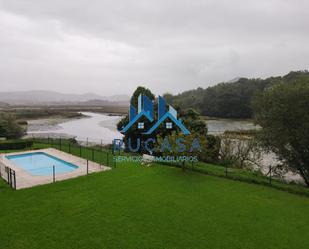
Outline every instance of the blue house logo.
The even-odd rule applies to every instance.
[[[130,105],[129,122],[120,132],[124,134],[129,130],[132,126],[137,125],[138,130],[140,130],[142,134],[149,135],[153,133],[160,125],[164,125],[165,129],[171,130],[178,127],[184,135],[189,135],[190,131],[183,125],[181,119],[177,119],[177,112],[172,106],[167,104],[164,98],[160,96],[158,98],[157,114],[158,112],[157,119],[154,115],[154,106],[152,101],[146,96],[141,94],[138,98],[138,105],[137,110],[135,106]],[[146,129],[145,121],[150,124],[150,128]]]

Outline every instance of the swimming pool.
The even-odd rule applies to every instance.
[[[25,170],[30,174],[34,176],[48,176],[53,175],[53,166],[55,166],[55,173],[58,174],[71,172],[77,169],[78,166],[55,157],[43,152],[32,152],[34,153],[29,153],[14,155],[7,155],[6,158],[17,166]]]

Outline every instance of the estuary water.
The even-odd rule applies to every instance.
[[[77,140],[84,141],[88,140],[89,142],[100,143],[107,144],[111,143],[113,139],[123,137],[117,130],[117,124],[121,118],[121,116],[112,116],[107,114],[88,112],[81,112],[88,117],[77,119],[46,119],[28,120],[28,135],[59,137],[59,136],[70,137],[76,137]],[[253,129],[257,128],[253,123],[249,121],[218,119],[207,120],[209,134],[218,134],[222,133],[226,130]]]
[[[122,137],[121,133],[117,131],[117,124],[121,118],[121,116],[112,116],[108,114],[95,113],[89,112],[81,112],[88,117],[76,119],[63,120],[55,119],[46,119],[28,120],[28,130],[27,132],[29,136],[44,136],[57,137],[61,136],[66,137],[75,137],[79,141],[88,141],[94,143],[111,144],[113,139]]]
[[[107,114],[88,112],[81,112],[88,117],[77,119],[54,119],[52,118],[46,119],[28,120],[28,136],[36,136],[40,137],[44,136],[55,137],[74,137],[79,141],[83,143],[107,144],[111,144],[113,139],[118,138],[122,138],[122,134],[117,129],[117,124],[122,117],[120,116],[112,116]],[[211,134],[218,135],[222,133],[226,130],[247,130],[260,128],[249,121],[222,119],[213,119],[207,120],[208,128],[208,133]],[[278,162],[274,154],[263,153],[262,157],[261,170],[265,175],[268,171],[269,165],[276,165]],[[301,182],[299,175],[288,172],[284,178],[289,181]]]

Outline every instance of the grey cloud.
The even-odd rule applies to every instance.
[[[291,70],[308,68],[309,43],[309,2],[300,0],[268,0],[255,1],[249,0],[223,1],[190,1],[186,0],[164,1],[115,1],[55,0],[51,1],[29,0],[25,1],[11,0],[0,0],[0,73],[1,91],[18,89],[23,90],[40,89],[67,92],[94,92],[107,95],[122,93],[131,93],[138,84],[145,84],[157,93],[170,92],[174,93],[200,86],[204,87],[222,81],[229,80],[238,76],[253,77],[264,77],[286,73]]]

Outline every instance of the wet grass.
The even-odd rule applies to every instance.
[[[145,168],[135,164],[122,164],[109,171],[47,185],[16,191],[10,189],[1,183],[0,190],[1,213],[0,220],[0,243],[2,249],[27,248],[133,248],[213,248],[252,248],[296,248],[309,248],[309,199],[270,188],[265,186],[249,184],[201,174],[189,171],[184,172],[176,168],[157,165]]]

